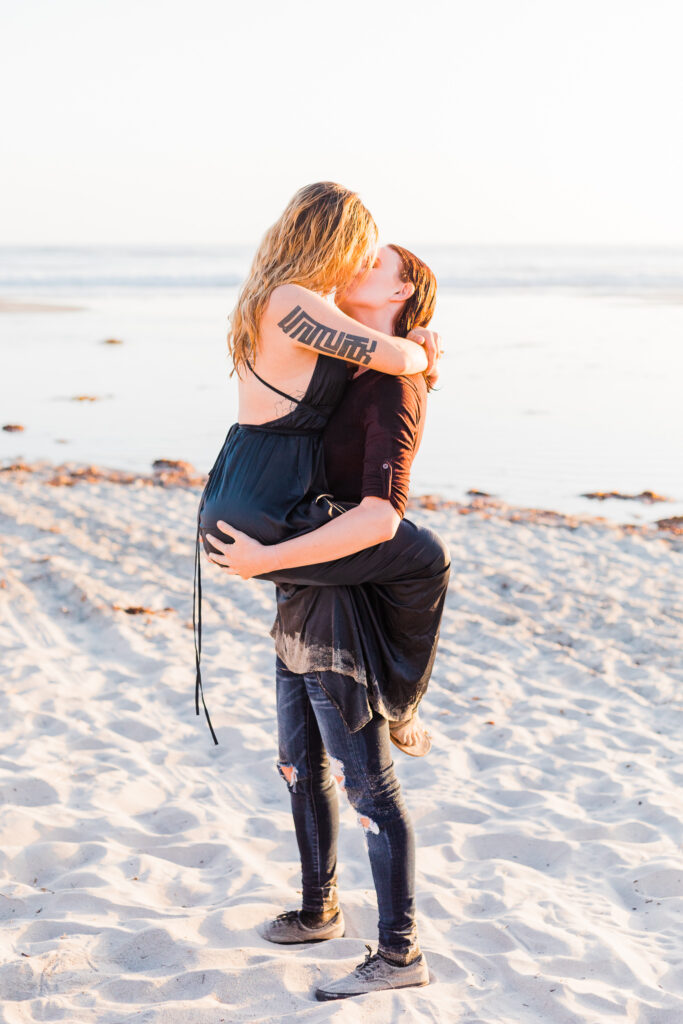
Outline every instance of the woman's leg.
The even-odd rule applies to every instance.
[[[317,673],[308,673],[303,677],[325,747],[329,754],[333,772],[355,810],[365,833],[379,912],[379,951],[389,962],[400,964],[410,962],[420,955],[415,918],[415,846],[413,830],[393,767],[387,720],[376,713],[363,728],[352,733],[348,731],[338,710],[325,694],[319,682]]]
[[[270,574],[287,578],[277,582],[277,618],[271,631],[279,656],[296,672],[332,671],[353,677],[367,688],[374,707],[386,718],[403,722],[411,717],[426,690],[434,663],[450,572],[450,554],[438,534],[403,519],[393,540],[336,561]]]
[[[395,535],[392,539],[337,559],[312,565],[279,570],[257,575],[254,579],[267,579],[278,584],[293,584],[315,586],[357,585],[369,582],[383,584],[403,583],[419,585],[423,580],[441,577],[446,569],[450,567],[450,552],[442,538],[434,531],[426,527],[421,527],[404,518],[400,523]]]
[[[276,663],[276,694],[278,729],[278,769],[289,788],[296,836],[302,864],[302,919],[306,925],[333,916],[338,905],[337,876],[337,843],[339,824],[338,799],[316,718],[312,708],[303,676],[290,672],[278,657]]]

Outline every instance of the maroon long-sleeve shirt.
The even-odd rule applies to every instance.
[[[389,500],[402,519],[408,496],[411,466],[422,438],[426,413],[427,388],[423,375],[396,376],[369,369],[351,380],[341,402],[330,418],[323,434],[326,471],[330,491],[338,501],[359,502],[367,495]]]
[[[400,542],[414,545],[404,558],[408,579],[387,585],[286,585],[277,587],[278,615],[271,631],[278,656],[293,673],[316,672],[323,691],[339,710],[350,732],[356,731],[369,721],[374,711],[390,719],[407,717],[408,704],[414,709],[426,686],[433,662],[449,572],[439,539],[431,532],[404,521]],[[423,434],[428,390],[422,374],[399,377],[368,370],[351,380],[322,434],[328,489],[339,502],[357,503],[367,496],[388,499],[402,519],[406,506],[411,466]],[[367,551],[356,556],[362,561]]]

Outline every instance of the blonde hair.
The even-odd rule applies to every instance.
[[[261,317],[273,289],[280,284],[295,283],[317,292],[325,293],[346,288],[367,263],[377,244],[377,228],[371,215],[355,192],[333,182],[318,182],[303,187],[296,192],[280,217],[266,232],[256,252],[250,271],[231,314],[228,336],[228,350],[233,362],[232,374],[256,353]]]

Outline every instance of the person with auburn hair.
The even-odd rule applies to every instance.
[[[374,495],[390,503],[399,519],[404,516],[409,491],[411,467],[422,439],[430,381],[427,375],[389,376],[359,367],[323,434],[329,488],[339,502],[360,502],[364,496]],[[388,718],[390,738],[399,749],[413,756],[424,756],[431,748],[430,735],[417,720],[417,705],[425,691],[432,665],[417,680],[410,676],[413,655],[425,638],[435,655],[448,570],[421,590],[416,603],[414,590],[403,596],[394,586],[390,603],[383,592],[370,584],[351,596],[358,603],[357,618],[377,624],[379,635],[372,646],[364,644],[366,683],[373,696],[373,706]],[[339,297],[340,308],[363,323],[405,336],[414,328],[427,326],[433,317],[438,283],[430,267],[406,248],[391,243],[379,250],[371,275]],[[334,588],[278,587],[278,615],[272,631],[278,654],[290,669],[301,671],[327,670],[341,673],[344,682],[327,680],[328,695],[348,689],[339,652],[359,645],[358,639],[348,635],[349,615],[339,613],[339,596]],[[363,689],[354,688],[364,707],[363,721],[371,716]],[[314,630],[323,622],[328,632],[328,641]],[[430,608],[420,616],[420,603]],[[236,550],[230,549],[234,569]],[[350,672],[358,680],[358,670]]]
[[[348,976],[317,989],[317,999],[336,999],[384,988],[426,984],[429,976],[418,942],[415,920],[415,838],[391,758],[389,741],[416,757],[429,750],[429,735],[417,725],[416,709],[426,687],[438,637],[449,572],[447,564],[435,575],[386,588],[368,584],[357,586],[277,586],[278,613],[275,624],[279,770],[288,785],[302,868],[302,909],[281,913],[262,930],[263,937],[283,945],[342,937],[345,925],[337,890],[337,843],[339,811],[332,775],[345,790],[366,834],[379,911],[379,947]],[[323,433],[328,485],[336,499],[332,510],[338,515],[371,496],[384,503],[387,515],[402,519],[408,495],[410,468],[422,438],[429,385],[426,374],[391,376],[359,367]],[[430,322],[435,306],[436,280],[429,267],[404,247],[394,245],[381,247],[369,274],[337,296],[340,308],[369,327],[401,335]],[[235,542],[210,558],[245,579],[318,552],[315,531],[277,545],[262,545],[223,522]],[[392,720],[394,715],[402,716],[409,707],[409,721]],[[431,652],[426,670],[421,649]],[[296,549],[291,559],[286,553],[293,544]]]

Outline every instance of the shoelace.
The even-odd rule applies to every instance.
[[[355,968],[356,972],[363,973],[375,966],[378,962],[383,961],[389,963],[393,966],[407,966],[405,965],[394,964],[382,957],[378,949],[376,953],[373,954],[371,945],[364,943],[368,952],[367,953],[364,961]]]
[[[358,972],[362,973],[369,967],[373,967],[381,959],[379,953],[380,952],[372,953],[372,948],[370,944],[365,943],[365,946],[368,951],[363,962],[357,965],[355,969]]]
[[[277,915],[276,920],[288,921],[292,921],[299,918],[298,917],[299,912],[296,910],[290,911],[292,910]]]

